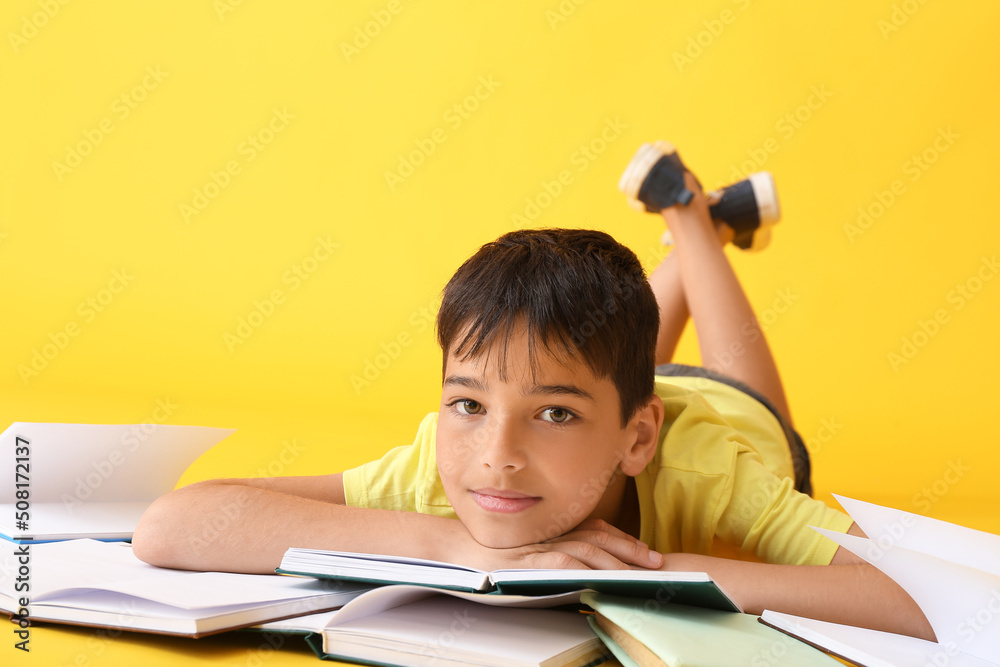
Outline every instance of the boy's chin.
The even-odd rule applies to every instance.
[[[473,538],[483,546],[496,549],[511,549],[541,543],[558,536],[558,534],[546,535],[543,531],[526,527],[522,530],[499,529],[492,527],[472,526],[466,525]]]
[[[492,530],[470,530],[473,537],[479,544],[485,547],[496,549],[511,549],[537,543],[545,540],[537,539],[511,532],[504,532]]]

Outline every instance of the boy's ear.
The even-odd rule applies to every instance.
[[[632,417],[627,429],[630,435],[631,440],[620,465],[620,470],[628,476],[637,476],[655,456],[659,443],[659,433],[664,417],[664,409],[662,399],[655,395]]]

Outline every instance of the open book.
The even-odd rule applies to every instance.
[[[292,548],[287,551],[277,571],[281,573],[375,584],[402,583],[473,592],[524,595],[539,595],[588,589],[616,595],[642,597],[728,611],[740,611],[739,605],[705,572],[688,572],[632,570],[582,570],[512,569],[489,572],[438,561],[392,556]]]
[[[383,665],[447,666],[476,665],[483,667],[583,667],[605,661],[609,654],[599,639],[592,633],[584,616],[577,612],[550,608],[580,602],[580,592],[543,596],[486,595],[411,585],[392,585],[374,589],[355,598],[340,610],[263,624],[258,629],[275,632],[308,634],[306,640],[320,657]]]
[[[17,620],[44,621],[178,635],[198,636],[286,617],[308,614],[341,606],[369,588],[364,586],[279,576],[186,571],[158,568],[139,561],[128,544],[90,540],[72,540],[2,549],[0,573],[5,584],[0,591],[0,608]]]
[[[924,667],[928,665],[1000,665],[1000,536],[903,511],[837,496],[838,500],[868,537],[863,538],[816,528],[820,532],[879,569],[899,584],[921,608],[935,633],[937,642],[828,623],[765,611],[762,621],[863,667],[890,665],[897,667]]]
[[[589,619],[592,627],[622,664],[628,667],[690,667],[710,665],[714,667],[836,667],[838,663],[821,652],[758,622],[758,616],[671,604],[650,605],[647,600],[585,592],[581,600],[595,610],[595,615]]]
[[[0,537],[20,544],[78,538],[129,540],[143,512],[158,497],[172,490],[188,466],[204,452],[234,431],[229,429],[168,425],[111,425],[32,423],[17,422],[10,426],[0,437]]]

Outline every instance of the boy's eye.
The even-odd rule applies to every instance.
[[[471,415],[479,414],[483,409],[482,405],[478,402],[470,399],[464,399],[459,401],[454,404],[459,413]]]
[[[545,409],[542,414],[543,420],[555,423],[564,423],[569,421],[575,417],[567,409],[556,407]]]

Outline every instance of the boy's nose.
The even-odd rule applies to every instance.
[[[523,435],[518,427],[512,420],[504,419],[494,419],[479,433],[483,440],[481,450],[481,460],[484,465],[496,471],[511,472],[522,469],[526,462],[526,455]]]

